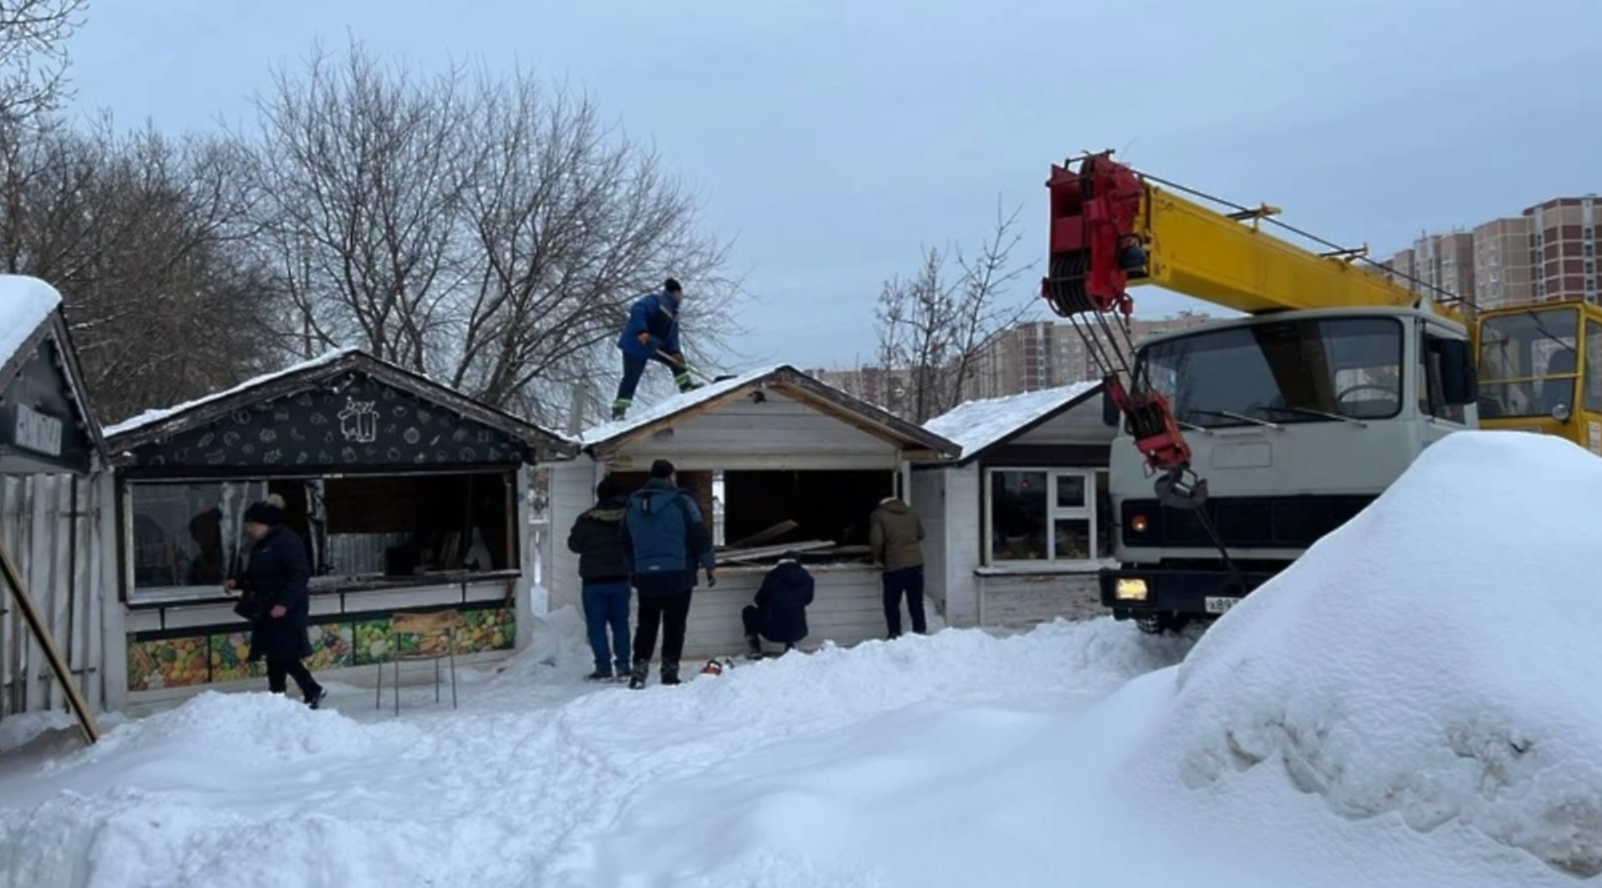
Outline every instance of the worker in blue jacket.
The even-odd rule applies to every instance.
[[[677,280],[668,277],[661,291],[648,294],[633,303],[625,326],[617,343],[623,354],[623,373],[612,408],[612,419],[621,421],[626,414],[648,361],[655,360],[673,369],[675,381],[681,392],[696,388],[680,350],[678,317],[683,297],[682,287]]]

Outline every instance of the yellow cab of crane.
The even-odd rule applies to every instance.
[[[1602,308],[1579,298],[1478,310],[1474,326],[1479,384],[1479,425],[1483,429],[1531,432],[1561,436],[1602,457]]]

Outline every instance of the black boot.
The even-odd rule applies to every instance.
[[[745,636],[749,647],[746,653],[748,659],[756,660],[762,658],[762,650],[759,636],[754,634]]]
[[[682,683],[679,676],[679,663],[676,661],[670,661],[664,660],[660,667],[661,684],[666,685],[678,685]]]
[[[639,660],[634,661],[632,670],[629,677],[628,687],[635,690],[642,689],[645,685],[648,671],[649,661]]]

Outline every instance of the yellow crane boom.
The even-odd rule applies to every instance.
[[[1136,269],[1127,276],[1130,285],[1151,284],[1249,314],[1277,311],[1359,307],[1430,307],[1440,314],[1466,326],[1466,318],[1452,306],[1435,301],[1358,264],[1362,249],[1316,253],[1265,232],[1260,222],[1280,211],[1268,206],[1225,214],[1144,181],[1140,209],[1132,235],[1140,239],[1149,257],[1144,273]]]

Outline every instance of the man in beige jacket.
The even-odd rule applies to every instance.
[[[924,606],[924,561],[921,542],[926,534],[921,521],[906,503],[895,497],[886,497],[870,515],[869,544],[873,555],[882,564],[883,602],[889,639],[901,636],[901,600],[905,597],[914,633],[927,634]]]

